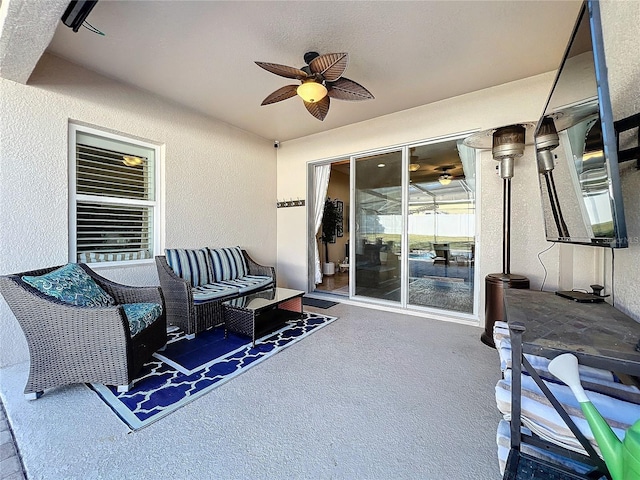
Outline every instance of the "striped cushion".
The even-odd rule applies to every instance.
[[[140,260],[152,258],[151,252],[148,250],[139,250],[141,251],[125,252],[79,252],[77,256],[78,260],[77,261],[81,263],[92,263],[118,261],[127,261]]]
[[[202,304],[214,300],[239,294],[238,288],[220,283],[211,283],[193,288],[193,298],[194,304]]]
[[[499,321],[495,321],[493,329],[493,337],[494,343],[498,348],[504,339],[510,340],[510,335],[509,328],[507,322]]]
[[[248,267],[240,247],[225,248],[208,249],[210,258],[211,271],[210,274],[212,282],[218,282],[243,277],[248,274]]]
[[[244,294],[249,292],[267,287],[273,283],[273,279],[268,276],[247,275],[242,277],[221,282],[221,283],[232,286],[238,289],[240,294]]]
[[[530,376],[522,375],[521,415],[524,425],[539,436],[565,448],[579,452],[586,452]],[[627,402],[594,392],[587,391],[587,395],[618,437],[624,439],[624,433],[638,418],[638,404]],[[596,441],[580,407],[568,386],[545,382],[553,394],[563,406],[576,425],[593,445],[595,449],[599,451]],[[495,389],[496,393],[496,401],[498,408],[506,420],[510,420],[511,406],[511,378],[510,371],[506,370],[505,379],[498,381]]]
[[[190,282],[191,286],[196,287],[209,283],[210,279],[208,260],[208,254],[206,249],[166,249],[165,251],[168,264],[177,275]]]
[[[583,365],[578,366],[583,387],[588,390],[604,394],[618,399],[640,404],[640,390],[638,387],[622,384],[611,371],[599,369]],[[494,325],[494,340],[499,354],[501,370],[504,374],[510,375],[510,371],[512,364],[512,358],[511,343],[507,330],[507,335],[500,338],[496,335],[496,328]],[[548,367],[550,360],[546,358],[530,354],[525,354],[526,359],[542,378],[556,382],[560,381],[548,371]],[[524,369],[522,373],[529,374]],[[503,322],[496,322],[497,325]]]
[[[583,365],[579,365],[580,376],[585,380],[590,379],[594,381],[615,382],[615,378],[611,371],[600,369]],[[548,370],[548,365],[551,360],[540,356],[529,354],[524,355],[534,369],[545,379],[557,380]],[[512,355],[510,338],[504,338],[497,349],[499,354],[500,359],[501,371],[512,368]]]

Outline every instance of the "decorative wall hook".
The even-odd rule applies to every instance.
[[[287,200],[281,200],[277,201],[277,208],[297,207],[304,206],[305,206],[305,201],[306,200],[297,198],[296,200],[291,199]]]

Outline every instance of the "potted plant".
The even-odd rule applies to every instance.
[[[326,275],[333,275],[335,272],[335,262],[329,262],[328,247],[328,243],[335,242],[336,231],[339,220],[339,214],[336,203],[329,198],[327,198],[324,205],[324,209],[322,221],[322,241],[325,247],[325,261],[323,265],[323,273]]]

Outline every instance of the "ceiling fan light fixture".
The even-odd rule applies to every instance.
[[[447,173],[443,173],[438,179],[439,183],[444,186],[448,185],[450,184],[452,180],[451,175]]]
[[[305,101],[309,103],[315,103],[323,99],[327,94],[327,88],[323,85],[313,80],[309,80],[304,82],[297,88],[296,93]]]
[[[260,68],[282,77],[301,81],[302,85],[285,85],[269,95],[262,101],[261,105],[267,105],[282,101],[297,96],[303,99],[305,107],[310,114],[320,121],[324,120],[329,110],[330,104],[330,99],[358,101],[371,99],[375,98],[365,87],[343,76],[348,64],[348,53],[329,53],[320,55],[316,52],[307,52],[304,57],[306,65],[300,68],[266,62],[255,62]]]
[[[420,169],[420,164],[416,163],[411,163],[409,166],[409,171],[411,172],[415,172]]]

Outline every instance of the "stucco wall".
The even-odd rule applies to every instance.
[[[640,15],[640,2],[634,1],[626,2],[607,0],[601,2],[601,9],[606,62],[609,73],[609,87],[615,121],[640,112],[640,26],[638,22]],[[607,277],[614,294],[611,300],[617,308],[640,322],[640,295],[638,294],[640,285],[640,171],[635,168],[636,162],[630,161],[620,165],[620,170],[629,242],[629,248],[616,250],[612,268],[611,251],[605,256]],[[613,270],[613,282],[609,279]],[[637,140],[637,129],[634,133]]]
[[[66,263],[68,259],[68,121],[72,120],[163,144],[165,154],[163,191],[166,247],[189,247],[242,245],[259,262],[272,265],[276,264],[276,156],[272,142],[183,108],[147,93],[113,81],[51,55],[44,55],[27,85],[0,79],[0,161],[0,274]],[[29,359],[26,342],[19,326],[4,301],[0,299],[0,367]],[[100,270],[101,274],[117,281],[138,285],[159,284],[154,263],[145,266]]]

